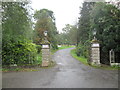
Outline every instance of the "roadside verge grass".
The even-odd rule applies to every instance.
[[[85,58],[81,56],[80,57],[76,55],[75,50],[74,48],[73,50],[71,50],[70,54],[71,54],[74,59],[75,57],[75,59],[80,61],[82,63],[88,66],[90,66],[94,68],[100,69],[111,70],[120,70],[120,67],[116,66],[117,67],[113,66],[112,67],[110,66],[101,64],[101,66],[99,66],[89,65],[87,61],[87,58]]]
[[[17,67],[15,68],[4,68],[3,67],[2,72],[26,72],[39,71],[37,69],[31,68],[23,68]]]
[[[72,49],[70,53],[72,56],[73,57],[78,60],[82,63],[86,65],[88,65],[87,60],[87,58],[84,58],[82,55],[81,57],[77,56],[76,52],[75,54],[75,49],[73,49],[73,51]]]

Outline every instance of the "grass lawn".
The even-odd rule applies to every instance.
[[[120,67],[116,66],[112,66],[112,67],[107,65],[103,65],[99,66],[89,65],[87,62],[87,58],[85,58],[81,56],[80,57],[76,55],[75,50],[74,48],[73,50],[70,51],[72,52],[70,52],[73,57],[81,62],[86,65],[88,65],[95,68],[101,69],[112,70],[116,70],[120,69]]]

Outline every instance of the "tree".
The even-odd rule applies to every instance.
[[[43,33],[46,29],[48,32],[48,40],[51,42],[52,46],[52,47],[57,48],[57,44],[56,41],[57,43],[56,39],[57,29],[55,23],[55,18],[53,14],[53,11],[51,11],[47,9],[42,9],[40,10],[35,12],[34,16],[35,18],[35,20],[37,20],[35,27],[36,36],[35,39],[35,43],[39,44],[43,41],[42,40],[44,36]]]
[[[2,26],[3,40],[6,40],[4,39],[8,40],[10,39],[15,40],[22,37],[30,39],[32,33],[31,26],[32,26],[30,22],[29,14],[28,13],[27,8],[24,7],[29,3],[25,2],[20,3],[16,2],[3,2],[2,5],[2,11],[3,9],[2,17],[3,15],[2,20]]]
[[[26,6],[30,3],[28,2],[2,2],[2,33],[2,61],[3,65],[18,64],[29,64],[35,61],[36,53],[37,52],[36,49],[35,45],[33,44],[31,40],[32,36],[32,26],[30,17],[28,8],[30,7]]]
[[[66,45],[74,44],[74,46],[77,42],[77,26],[75,25],[66,24],[66,26],[62,29],[63,33],[59,34],[58,38],[59,40],[59,42],[57,43],[62,44],[68,44]]]
[[[100,39],[101,43],[100,42],[101,46],[101,62],[107,64],[109,64],[109,51],[112,49],[114,49],[116,56],[116,61],[119,62],[120,46],[119,41],[120,43],[120,35],[119,31],[120,25],[120,9],[119,9],[116,7],[110,4],[102,3],[97,3],[93,8],[91,12],[91,26],[92,28],[96,28],[97,34],[96,36],[99,41]]]
[[[95,2],[84,2],[82,8],[81,9],[78,25],[78,29],[77,34],[78,32],[77,37],[77,43],[78,43],[76,51],[77,55],[80,56],[81,55],[87,57],[88,55],[88,49],[90,46],[90,37],[89,39],[90,33],[90,28],[91,30],[90,21],[90,13],[92,9],[93,5],[94,7]]]
[[[117,62],[119,62],[118,60],[120,59],[119,56],[120,52],[120,47],[118,42],[120,42],[119,39],[120,41],[119,29],[117,28],[120,28],[120,11],[119,7],[117,7],[114,5],[107,3],[99,2],[101,3],[85,2],[84,1],[81,11],[79,21],[78,35],[79,37],[79,44],[76,50],[77,55],[80,56],[78,55],[87,56],[85,55],[89,56],[88,54],[89,50],[88,50],[90,43],[90,42],[93,38],[93,34],[92,33],[94,29],[97,31],[96,38],[100,41],[101,49],[101,63],[105,64],[109,64],[109,51],[112,49],[114,49],[116,57],[115,57]]]

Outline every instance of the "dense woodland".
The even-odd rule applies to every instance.
[[[93,32],[95,29],[96,33],[96,37],[100,44],[101,54],[100,52],[101,58],[101,63],[105,64],[109,64],[109,52],[112,48],[115,52],[115,58],[116,62],[120,62],[120,56],[119,58],[120,52],[120,43],[119,45],[120,39],[120,3],[118,2],[108,2],[110,3],[101,2],[95,3],[97,2],[84,2],[82,6],[81,8],[80,6],[80,15],[78,23],[74,25],[69,25],[69,24],[64,27],[66,28],[63,28],[63,32],[64,33],[60,34],[61,40],[58,42],[61,42],[63,44],[76,44],[76,54],[79,56],[83,56],[89,60],[90,58],[90,52],[91,42],[93,38]]]
[[[16,65],[27,64],[35,63],[36,59],[36,54],[37,52],[36,45],[32,43],[33,41],[33,34],[32,25],[31,16],[29,14],[29,2],[24,2],[20,3],[16,2],[2,2],[2,10],[3,8],[2,17],[2,64],[5,65],[18,64]]]
[[[47,9],[43,9],[36,11],[35,11],[34,15],[31,15],[30,12],[31,8],[29,2],[2,2],[2,64],[5,65],[18,64],[16,65],[33,64],[37,64],[37,54],[40,54],[41,50],[41,46],[40,46],[43,42],[43,37],[44,37],[43,33],[46,29],[48,33],[48,39],[51,44],[52,48],[50,49],[58,49],[57,45],[59,44],[72,45],[76,45],[76,54],[79,56],[83,56],[89,59],[89,53],[91,42],[93,38],[93,30],[97,30],[96,38],[99,40],[101,48],[101,63],[108,64],[109,64],[109,52],[112,48],[115,52],[116,61],[120,60],[120,43],[119,45],[120,39],[120,32],[119,34],[120,28],[120,8],[119,3],[115,4],[100,2],[97,3],[93,2],[84,2],[82,6],[81,8],[80,6],[80,14],[78,23],[74,25],[66,24],[66,26],[62,29],[63,33],[58,33],[55,20],[54,13],[53,11]],[[36,22],[34,23],[31,18],[34,18]]]
[[[44,35],[43,34],[43,33],[46,29],[48,32],[48,38],[50,43],[51,41],[51,45],[53,49],[57,49],[57,42],[55,36],[57,34],[57,30],[55,24],[55,18],[53,14],[53,11],[51,11],[47,9],[43,9],[35,12],[33,16],[32,15],[30,14],[31,8],[29,4],[31,2],[19,2],[21,3],[15,2],[3,2],[2,5],[2,11],[3,9],[2,16],[2,54],[2,64],[5,65],[18,64],[16,65],[37,64],[37,54],[40,54],[42,41]],[[33,17],[36,21],[35,25],[34,22],[32,20]],[[32,27],[35,26],[35,28]]]
[[[112,4],[99,2],[99,3],[88,2],[84,2],[80,13],[81,15],[79,19],[78,28],[78,39],[79,45],[77,47],[77,54],[79,55],[81,54],[89,58],[89,48],[91,41],[93,38],[93,33],[92,35],[93,30],[96,30],[96,37],[99,41],[100,43],[101,53],[101,63],[105,64],[109,64],[109,52],[112,48],[115,52],[115,55],[116,61],[120,60],[119,53],[120,55],[120,43],[119,45],[120,39],[120,32],[119,34],[120,28],[120,11],[119,4],[115,4],[115,5]],[[82,51],[84,52],[81,52]]]

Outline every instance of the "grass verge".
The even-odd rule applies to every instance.
[[[76,49],[71,50],[70,54],[73,55],[71,56],[78,60],[82,63],[86,65],[90,66],[94,68],[100,69],[111,70],[116,70],[120,69],[120,67],[116,66],[112,66],[112,67],[107,65],[103,65],[103,64],[100,66],[89,65],[87,62],[87,58],[81,57],[83,56],[80,57],[76,55],[75,50]]]
[[[75,50],[74,48],[73,50],[71,50],[70,54],[76,59],[83,63],[83,64],[88,65],[87,60],[87,58],[85,58],[82,56],[80,57],[76,55]]]
[[[35,71],[39,71],[37,69],[29,68],[23,68],[18,67],[14,68],[4,68],[3,67],[2,72],[26,72]]]

